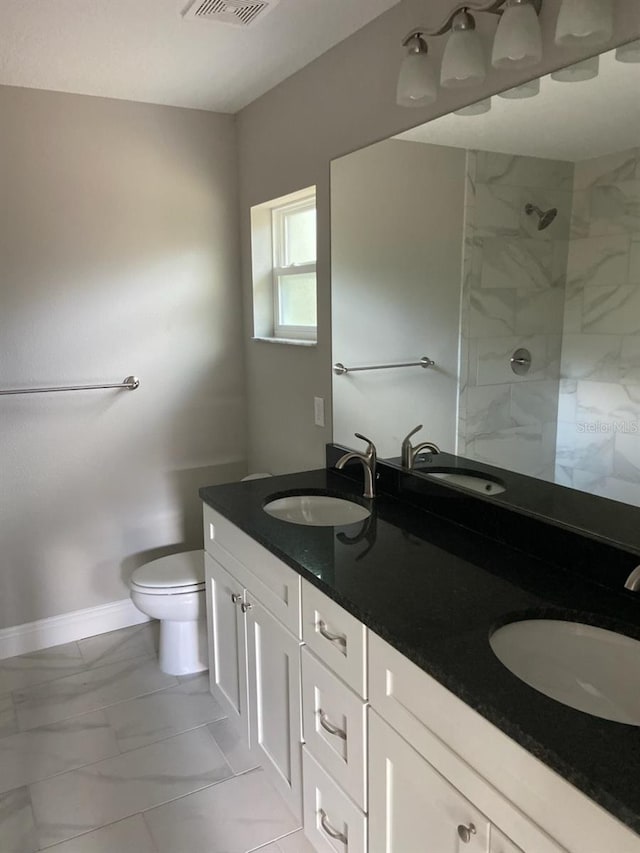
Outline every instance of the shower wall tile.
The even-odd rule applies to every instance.
[[[585,333],[596,333],[602,335],[614,335],[619,336],[640,334],[640,286],[625,285],[617,288],[585,288],[584,301],[583,329]]]
[[[568,268],[568,285],[577,284],[587,287],[618,287],[626,284],[629,265],[629,237],[620,235],[613,235],[594,238],[584,238],[571,241],[569,249]]]
[[[522,202],[522,191],[518,188],[506,186],[493,186],[478,183],[476,187],[476,236],[482,237],[503,236],[520,236],[520,209]]]
[[[581,190],[573,193],[570,229],[570,239],[575,239],[588,237],[590,232],[591,208],[591,192],[588,190]]]
[[[470,305],[469,318],[469,334],[474,337],[482,337],[512,335],[515,331],[517,290],[505,288],[486,288],[471,290],[469,298]]]
[[[478,344],[478,358],[477,385],[485,385],[507,383],[527,382],[545,378],[547,362],[546,339],[543,335],[530,337],[511,337],[479,339]],[[515,350],[521,347],[528,349],[531,354],[531,367],[528,373],[523,375],[514,374],[511,368],[510,360]]]
[[[597,423],[603,426],[610,425],[613,431],[618,430],[627,431],[637,430],[640,422],[640,386],[627,386],[615,383],[584,381],[579,381],[577,385],[575,418],[577,423]]]
[[[555,161],[541,158],[517,156],[493,152],[478,151],[477,156],[477,173],[478,181],[489,184],[498,184],[508,186],[545,188],[553,189],[559,188],[572,189],[574,164],[567,161]]]
[[[553,380],[543,380],[511,385],[511,415],[514,425],[520,426],[535,425],[541,428],[546,423],[556,421],[558,408],[558,382]]]
[[[565,379],[561,379],[559,384],[558,413],[557,417],[558,421],[570,422],[575,422],[576,416],[578,382],[575,380]]]
[[[622,339],[620,365],[620,369],[619,382],[626,384],[640,384],[640,336],[624,336]]]
[[[577,163],[575,167],[574,188],[578,190],[589,189],[600,184],[610,184],[622,181],[632,180],[638,176],[637,170],[640,159],[640,148],[635,148],[627,151],[617,152],[608,155]]]
[[[590,221],[590,236],[597,236],[615,234],[628,234],[635,235],[640,234],[640,180],[634,180],[608,185],[596,186],[591,190]]]
[[[562,334],[563,327],[564,289],[556,288],[548,288],[540,292],[518,291],[515,309],[515,327],[513,331],[520,335],[537,335],[554,333],[558,335]]]
[[[516,472],[535,476],[545,468],[542,452],[542,431],[534,426],[525,426],[500,430],[488,435],[481,435],[474,437],[470,443],[470,456],[476,460],[508,469]]]
[[[613,475],[618,479],[636,484],[640,487],[640,434],[637,432],[638,422],[635,422],[636,431],[631,433],[616,433],[614,440]]]
[[[467,424],[469,432],[473,435],[490,434],[499,430],[515,426],[511,416],[511,384],[503,385],[479,386],[468,388],[467,407]]]
[[[579,423],[570,423],[558,422],[556,457],[556,463],[561,466],[573,469],[580,468],[604,476],[611,476],[613,469],[614,436],[608,432],[588,431]]]
[[[562,377],[570,379],[588,379],[614,382],[618,380],[621,348],[621,337],[614,335],[580,334],[569,333],[564,335],[562,343]]]
[[[572,333],[578,333],[582,332],[584,312],[584,294],[585,288],[580,284],[572,283],[567,283],[565,290],[565,301],[563,315],[563,334]]]
[[[632,240],[630,245],[629,258],[628,283],[631,285],[640,285],[640,238]]]
[[[553,247],[551,243],[522,238],[492,238],[484,238],[482,247],[481,288],[516,288],[520,290],[543,290],[551,287],[553,276]]]

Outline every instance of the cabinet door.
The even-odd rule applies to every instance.
[[[244,600],[244,588],[210,555],[205,553],[205,566],[209,647],[209,675],[211,692],[225,709],[230,719],[249,745],[249,717],[248,710],[245,619],[241,607]]]
[[[369,727],[369,853],[423,853],[428,850],[437,853],[485,853],[488,847],[489,825],[487,819],[441,776],[390,727],[375,712],[370,712]]]
[[[522,849],[516,845],[495,827],[491,826],[491,841],[489,849],[490,853],[523,853]],[[560,853],[560,848],[558,848],[558,853]]]
[[[247,617],[247,650],[250,728],[252,735],[251,747],[257,759],[263,766],[295,815],[300,819],[302,814],[300,642],[247,591],[246,613]]]

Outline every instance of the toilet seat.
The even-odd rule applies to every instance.
[[[197,550],[169,555],[152,561],[140,567],[133,572],[130,583],[131,589],[150,595],[174,595],[201,591],[205,589],[204,568],[204,550]]]

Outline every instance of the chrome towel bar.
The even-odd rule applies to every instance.
[[[333,368],[335,375],[342,375],[358,371],[365,371],[385,369],[411,367],[418,366],[424,368],[429,368],[434,366],[435,362],[426,356],[417,361],[413,362],[397,363],[377,365],[354,367],[349,368],[340,363],[334,364]]]
[[[137,389],[141,383],[136,376],[129,376],[124,379],[122,383],[106,384],[86,385],[55,387],[24,389],[20,389],[0,390],[0,396],[9,395],[28,394],[58,392],[106,389],[127,389],[132,391]]]

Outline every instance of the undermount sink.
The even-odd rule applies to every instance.
[[[543,694],[570,707],[604,719],[640,726],[640,641],[618,633],[582,623],[557,620],[536,619],[512,622],[496,630],[489,639],[492,650],[504,666],[520,679]]]
[[[499,481],[479,472],[468,469],[450,469],[439,467],[435,467],[428,469],[418,471],[426,475],[479,493],[495,495],[505,492],[506,488]]]
[[[275,518],[294,524],[317,526],[341,526],[362,521],[370,516],[370,511],[362,505],[353,501],[331,496],[311,494],[301,494],[282,497],[271,500],[263,506],[264,511]]]

